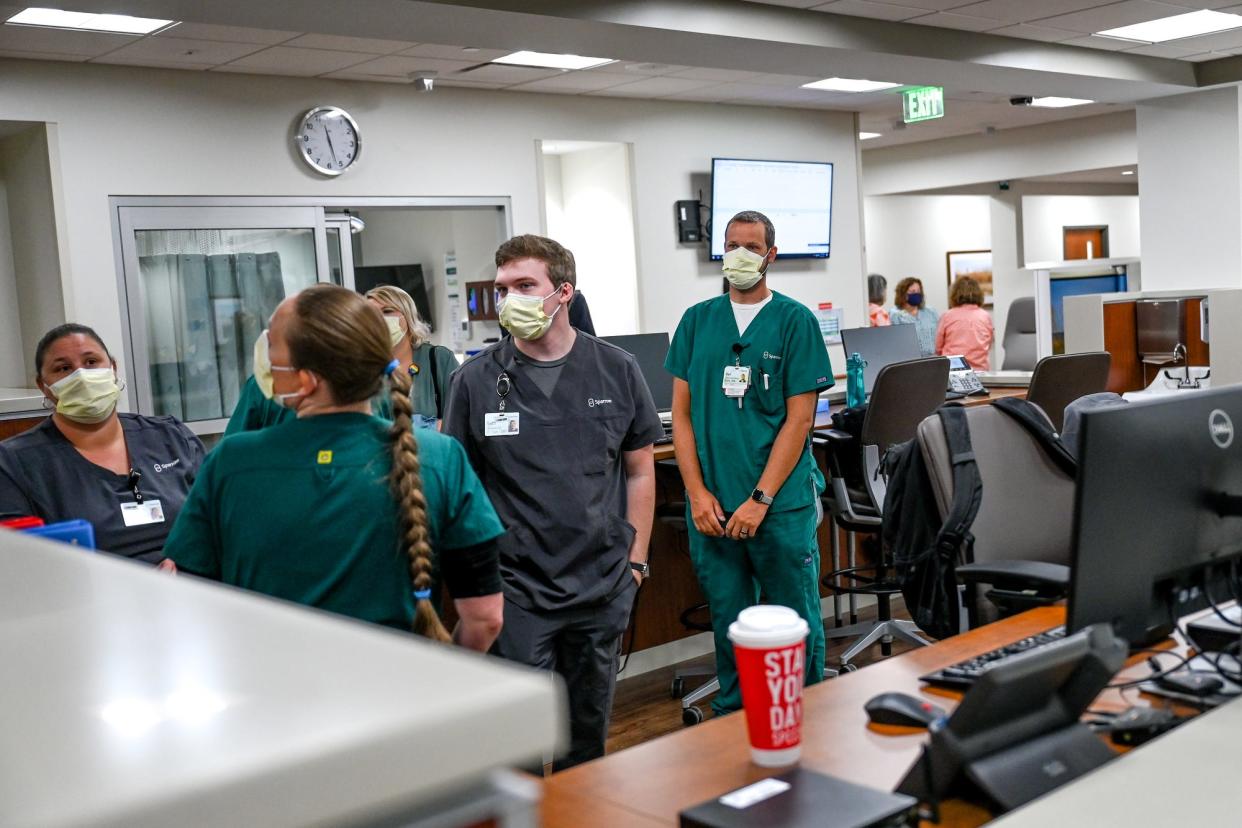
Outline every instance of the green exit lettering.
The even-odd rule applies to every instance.
[[[903,119],[905,123],[911,123],[944,117],[943,87],[924,86],[903,91]]]

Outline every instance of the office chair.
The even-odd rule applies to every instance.
[[[965,628],[1058,600],[1068,590],[1075,480],[1053,462],[1037,442],[1017,421],[991,405],[965,409],[972,447],[982,485],[982,499],[970,531],[974,538],[973,554],[969,560],[959,560],[957,575],[964,585]],[[953,498],[953,468],[941,418],[932,415],[918,424],[917,439],[928,471],[939,514],[946,518]],[[986,590],[985,601],[979,597],[980,590]]]
[[[912,622],[892,619],[891,598],[901,590],[882,551],[874,564],[857,565],[855,533],[877,533],[881,527],[885,485],[878,472],[884,454],[891,446],[913,439],[919,423],[943,403],[950,365],[944,356],[889,364],[877,376],[858,438],[839,430],[830,430],[815,440],[828,448],[831,496],[825,502],[836,526],[847,529],[848,556],[847,567],[834,569],[823,576],[822,584],[835,594],[874,596],[877,604],[877,620],[832,629],[826,634],[829,639],[859,637],[838,659],[843,669],[851,669],[850,660],[879,641],[884,655],[889,655],[894,637],[919,647],[928,644]]]
[[[1026,399],[1042,409],[1058,432],[1063,429],[1065,408],[1073,401],[1087,395],[1106,391],[1112,356],[1106,351],[1047,356],[1035,365]]]
[[[1034,297],[1021,297],[1012,301],[1007,314],[1002,345],[1004,352],[1002,370],[1031,370],[1035,367],[1037,358],[1036,309]]]

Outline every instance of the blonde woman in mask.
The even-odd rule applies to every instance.
[[[116,407],[122,388],[116,373],[116,362],[99,336],[88,326],[70,323],[52,329],[38,342],[35,359],[36,381],[52,414],[37,427],[0,443],[0,519],[30,516],[51,523],[82,518],[92,524],[98,549],[153,564],[162,560],[164,543],[194,481],[205,453],[200,440],[173,416],[154,417],[117,412]]]
[[[393,346],[393,356],[410,378],[410,396],[414,411],[414,427],[438,428],[448,399],[451,376],[459,365],[451,349],[430,343],[430,327],[420,318],[413,299],[401,288],[385,285],[369,290],[365,296],[383,312]]]

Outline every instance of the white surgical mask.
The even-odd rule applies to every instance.
[[[545,335],[562,306],[549,315],[544,311],[543,304],[546,300],[560,292],[558,289],[543,297],[508,294],[498,307],[499,322],[515,337],[525,340],[536,340]]]
[[[284,394],[274,394],[273,371],[282,371],[291,372],[297,370],[292,367],[272,365],[270,358],[270,344],[268,330],[263,330],[255,343],[253,353],[253,372],[256,383],[266,399],[275,401],[282,406],[286,405],[286,400],[300,395],[300,392]]]
[[[723,273],[730,284],[740,290],[746,290],[752,287],[762,279],[766,268],[766,257],[755,253],[743,247],[739,247],[725,253],[722,264]]]
[[[384,318],[389,330],[390,340],[391,346],[395,349],[406,338],[406,334],[401,325],[401,318],[396,315],[389,315],[385,314]]]
[[[112,368],[79,368],[48,387],[56,399],[56,412],[72,421],[83,424],[96,424],[104,421],[114,412],[121,387]]]

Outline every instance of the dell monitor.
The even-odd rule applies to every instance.
[[[724,256],[725,233],[730,218],[739,212],[756,211],[768,217],[775,227],[777,258],[828,258],[830,254],[833,172],[833,163],[717,158],[712,160],[712,203],[709,230],[711,259],[718,260]]]
[[[670,344],[670,338],[668,332],[644,334],[609,336],[602,339],[633,355],[650,390],[656,410],[662,412],[672,409],[673,377],[664,367]]]
[[[1067,628],[1071,633],[1098,622],[1108,623],[1134,648],[1146,646],[1166,636],[1180,617],[1232,596],[1230,573],[1242,550],[1242,385],[1207,391],[1171,393],[1167,398],[1086,412],[1082,418],[1072,546],[1072,571]]]
[[[893,325],[849,329],[840,331],[846,356],[858,352],[865,362],[864,374],[865,392],[870,395],[876,378],[882,369],[888,365],[922,358],[914,325]]]
[[[355,289],[363,294],[374,288],[386,285],[399,287],[410,295],[422,320],[434,331],[432,310],[421,264],[398,265],[360,266],[354,268]]]

